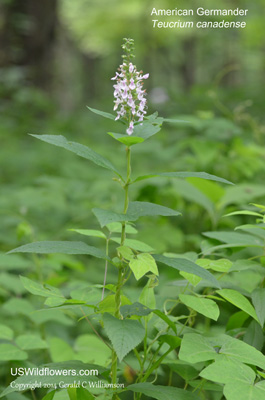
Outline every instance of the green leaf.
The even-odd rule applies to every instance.
[[[76,400],[92,400],[96,398],[84,388],[81,387],[76,389]]]
[[[112,222],[114,223],[110,223],[106,226],[108,230],[112,233],[121,233],[122,231],[122,224],[118,222]],[[125,230],[126,234],[137,234],[138,232],[134,227],[128,224],[126,224]]]
[[[158,339],[160,343],[166,343],[173,349],[175,349],[179,347],[181,343],[181,339],[179,337],[171,335],[165,334],[163,335],[161,335]]]
[[[263,218],[263,215],[259,213],[251,211],[245,210],[241,210],[243,211],[237,211],[226,214],[222,217],[225,217],[237,215],[242,215],[257,216]]]
[[[216,303],[212,300],[190,295],[180,294],[179,297],[182,303],[184,303],[187,307],[191,308],[196,311],[203,315],[216,321],[218,319],[220,312],[219,308]]]
[[[148,271],[152,272],[156,275],[159,275],[156,263],[154,259],[150,254],[146,253],[140,253],[142,254],[138,254],[136,259],[131,259],[129,265],[136,279],[137,280],[138,280],[144,276]]]
[[[256,375],[253,369],[238,361],[233,359],[227,358],[221,359],[214,362],[204,369],[199,375],[205,379],[220,383],[228,383],[232,381],[239,380],[253,384]]]
[[[98,307],[100,312],[103,313],[107,313],[114,314],[116,310],[116,305],[115,296],[114,294],[112,295],[108,295],[105,299],[100,302]],[[124,305],[131,304],[130,300],[125,296],[123,295],[121,295],[121,303],[122,307]]]
[[[146,252],[151,252],[155,250],[152,247],[145,243],[141,241],[133,239],[128,239],[126,238],[124,242],[125,246],[126,246],[137,251]],[[119,244],[121,241],[121,239],[117,237],[112,237],[111,240]]]
[[[182,214],[179,212],[169,208],[156,204],[148,202],[144,202],[136,201],[134,202],[130,202],[128,207],[127,214],[130,218],[131,221],[136,220],[140,217],[147,216],[177,216]]]
[[[30,335],[25,334],[17,337],[15,341],[18,346],[23,350],[45,349],[49,347],[48,346],[47,343],[43,340],[42,340],[40,336],[36,335],[28,334]]]
[[[135,320],[130,320],[126,319],[122,320],[116,318],[109,314],[105,313],[103,317],[104,326],[106,333],[109,338],[118,357],[120,361],[133,349],[142,341],[145,335],[145,330],[139,322]]]
[[[113,212],[114,211],[109,211],[97,208],[92,209],[92,211],[100,223],[101,227],[103,227],[110,223],[117,222],[132,221],[136,221],[139,217],[146,216],[176,216],[181,214],[176,211],[166,207],[152,203],[144,202],[130,202],[129,206],[126,214]]]
[[[118,254],[126,260],[130,260],[134,258],[134,254],[130,248],[126,246],[121,246],[117,248],[117,250]]]
[[[245,342],[260,351],[262,350],[264,343],[264,336],[263,331],[260,325],[255,321],[251,321],[251,322],[247,329],[243,338],[244,342]]]
[[[220,285],[216,278],[208,271],[202,268],[196,264],[189,260],[182,258],[171,258],[160,255],[153,255],[154,259],[157,261],[176,269],[180,271],[182,271],[190,273],[200,277],[210,283],[213,287],[217,287],[220,288]]]
[[[105,253],[95,247],[90,246],[83,242],[65,241],[43,241],[41,242],[36,242],[24,245],[10,251],[8,254],[15,253],[29,253],[50,254],[54,253],[73,254],[78,254],[91,255],[95,257],[103,259],[107,259],[111,262],[110,258],[105,255]]]
[[[0,339],[11,340],[13,339],[14,333],[12,329],[5,325],[0,324]]]
[[[166,361],[162,363],[166,365],[170,368],[170,369],[179,375],[186,381],[192,380],[193,379],[197,377],[199,373],[194,367],[187,363],[180,360],[169,360],[171,361]]]
[[[159,310],[157,308],[156,310],[152,310],[154,314],[155,314],[165,322],[166,322],[169,327],[177,334],[177,330],[175,325],[173,321],[171,321],[169,317]]]
[[[225,358],[229,358],[248,364],[255,365],[265,370],[265,356],[253,347],[239,340],[224,334],[213,337],[205,337],[201,335],[192,333],[189,333],[184,335],[182,340],[179,358],[184,361],[191,363],[191,364],[204,361],[213,360],[217,360]]]
[[[229,245],[231,247],[242,247],[249,246],[258,247],[262,247],[264,246],[263,241],[251,235],[234,232],[230,232],[219,231],[215,232],[204,232],[203,235],[212,239],[218,240]]]
[[[228,184],[232,185],[234,184],[230,182],[225,179],[203,172],[165,172],[163,173],[159,173],[141,176],[135,179],[134,182],[135,182],[151,178],[159,177],[174,178],[190,178],[188,177],[206,179]]]
[[[20,278],[24,287],[31,293],[39,296],[48,297],[55,297],[60,299],[64,299],[64,297],[61,293],[60,290],[54,287],[47,285],[47,288],[43,286],[43,285],[33,281],[31,279],[21,276]]]
[[[56,390],[54,390],[50,392],[45,395],[42,399],[43,400],[53,400],[54,396],[56,392]]]
[[[251,384],[247,383],[242,380],[239,381],[235,380],[232,382],[230,382],[224,386],[224,394],[227,400],[236,400],[240,399],[249,400],[260,400],[265,398],[265,381],[262,381],[255,384]]]
[[[120,175],[116,169],[110,161],[98,154],[88,147],[84,145],[74,142],[68,141],[64,136],[60,135],[40,135],[30,134],[34,137],[48,143],[68,150],[76,154],[81,157],[82,157],[91,161],[97,165],[107,169]]]
[[[186,390],[174,387],[155,385],[146,382],[144,383],[138,383],[130,385],[126,389],[137,393],[141,393],[151,398],[159,400],[174,400],[172,399],[181,400],[198,400],[198,396]]]
[[[140,317],[149,315],[152,311],[152,309],[138,302],[136,302],[130,305],[125,305],[120,308],[121,315],[125,318],[133,316],[140,316]]]
[[[74,346],[75,352],[76,350],[75,359],[82,361],[104,366],[108,364],[111,358],[111,349],[100,339],[94,334],[84,334],[79,336],[75,342]]]
[[[65,362],[71,360],[73,360],[75,356],[74,352],[71,346],[66,342],[62,339],[57,337],[52,337],[48,339],[49,347],[49,351],[51,358],[53,362]]]
[[[108,135],[109,135],[118,141],[124,144],[129,147],[130,146],[140,143],[144,141],[144,139],[140,137],[124,135],[118,133],[108,132],[107,131]]]
[[[91,237],[96,237],[106,239],[106,235],[102,232],[98,230],[79,229],[69,229],[69,231],[73,231],[82,235],[83,235]]]
[[[222,290],[217,290],[217,293],[231,303],[245,312],[251,316],[258,322],[259,322],[257,315],[255,310],[247,298],[240,293],[232,289],[220,289]]]
[[[11,344],[5,343],[1,344],[0,345],[0,361],[22,360],[26,360],[28,358],[28,354],[24,351],[21,350],[15,346]]]
[[[204,258],[196,260],[196,264],[197,264],[206,269],[211,269],[217,272],[223,272],[227,273],[229,271],[233,264],[230,260],[226,259],[211,260],[209,259]]]
[[[252,296],[252,301],[257,315],[260,323],[262,327],[264,326],[265,318],[265,306],[264,308],[265,300],[265,288],[256,288],[252,293],[251,298]]]
[[[106,118],[108,119],[115,120],[115,116],[112,114],[105,112],[92,108],[88,106],[86,107],[92,112],[96,114]]]

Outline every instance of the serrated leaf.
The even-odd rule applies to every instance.
[[[87,245],[87,244],[82,242],[66,241],[44,241],[40,242],[35,242],[21,246],[15,249],[11,250],[8,254],[15,253],[29,253],[48,254],[57,253],[70,254],[91,255],[98,258],[111,260],[99,249],[95,247]]]
[[[184,303],[187,307],[191,308],[196,311],[203,315],[216,321],[218,319],[220,312],[219,308],[216,303],[212,300],[190,295],[180,294],[179,297],[182,303]]]
[[[18,346],[23,350],[45,349],[48,348],[48,344],[37,335],[31,335],[33,334],[26,335],[28,334],[24,334],[17,337],[15,341]]]
[[[210,283],[212,286],[220,288],[220,285],[216,278],[208,271],[202,268],[196,264],[189,260],[182,258],[171,258],[160,255],[153,255],[154,259],[157,261],[176,269],[180,271],[182,271],[190,273],[200,277]]]
[[[217,290],[217,293],[231,303],[245,312],[251,316],[258,322],[259,322],[257,315],[255,310],[247,298],[240,293],[232,289],[220,289],[222,290]]]
[[[118,357],[120,361],[133,349],[142,341],[145,335],[145,330],[139,322],[135,320],[130,320],[126,319],[122,320],[116,318],[109,314],[105,313],[103,317],[104,326],[106,333],[109,338]]]
[[[159,400],[174,400],[172,399],[181,400],[198,400],[197,394],[192,393],[186,390],[174,387],[155,385],[146,382],[144,383],[138,383],[130,385],[126,389],[137,393],[141,393],[151,398]]]
[[[115,120],[115,116],[113,114],[109,113],[99,110],[92,108],[88,106],[86,107],[92,112],[103,117],[108,119]]]
[[[133,316],[140,316],[140,317],[149,315],[152,311],[150,308],[138,302],[136,302],[130,305],[125,305],[120,308],[121,315],[125,318]]]
[[[83,235],[91,237],[96,237],[106,239],[106,235],[102,232],[98,230],[80,229],[69,229],[69,231],[72,231],[80,234]]]
[[[0,361],[22,360],[26,360],[28,358],[28,354],[17,347],[11,344],[6,343],[2,343],[1,345],[0,343]]]
[[[137,280],[138,280],[144,276],[149,271],[157,275],[159,274],[158,271],[156,263],[154,259],[150,254],[146,253],[140,253],[142,254],[138,254],[136,259],[131,259],[129,263],[129,265],[136,279]]]
[[[135,182],[156,177],[177,178],[187,178],[191,177],[194,178],[198,178],[215,181],[232,185],[234,184],[230,182],[225,179],[203,172],[165,172],[163,173],[159,173],[141,176],[140,176],[133,181]]]
[[[109,160],[100,155],[88,147],[84,145],[74,142],[68,141],[64,136],[60,135],[40,135],[30,134],[34,137],[48,143],[56,146],[61,147],[74,153],[82,157],[91,161],[97,165],[107,169],[120,175],[116,169]]]

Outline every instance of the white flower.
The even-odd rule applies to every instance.
[[[129,136],[133,133],[135,122],[142,122],[145,114],[146,114],[146,105],[145,90],[142,89],[143,85],[143,79],[148,79],[149,74],[142,75],[142,71],[138,72],[135,66],[131,62],[127,64],[124,62],[119,68],[112,80],[116,80],[116,84],[113,85],[114,89],[114,111],[117,111],[117,115],[115,119],[116,120],[123,118],[127,121],[129,125],[126,131]]]

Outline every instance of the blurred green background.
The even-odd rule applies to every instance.
[[[36,140],[27,134],[62,134],[71,140],[85,144],[107,157],[121,169],[125,170],[124,146],[114,141],[106,132],[117,132],[117,124],[91,113],[85,105],[112,113],[113,101],[113,83],[110,79],[121,62],[121,46],[123,37],[132,37],[135,41],[137,68],[150,73],[147,83],[149,113],[157,110],[161,116],[182,119],[189,123],[164,125],[160,133],[143,144],[134,146],[132,153],[133,175],[172,171],[203,171],[217,175],[234,182],[235,187],[197,179],[143,181],[131,187],[131,199],[152,202],[174,208],[182,213],[182,218],[144,218],[137,223],[138,239],[147,243],[158,252],[182,253],[195,251],[199,253],[207,243],[201,232],[216,230],[233,230],[235,226],[254,221],[248,216],[221,217],[226,213],[239,209],[252,209],[251,203],[265,204],[265,160],[264,89],[265,73],[264,0],[247,1],[243,0],[218,1],[218,8],[248,8],[247,27],[240,30],[152,29],[151,8],[195,8],[203,6],[200,1],[86,0],[2,0],[0,6],[0,164],[1,193],[0,202],[0,281],[1,317],[6,318],[17,334],[30,329],[38,330],[34,320],[30,320],[31,302],[37,309],[43,307],[43,301],[38,302],[30,296],[24,299],[25,291],[19,279],[19,274],[60,287],[65,295],[82,284],[102,283],[104,266],[91,259],[53,255],[35,259],[19,256],[6,256],[5,252],[24,243],[42,240],[81,240],[77,233],[71,232],[71,228],[100,228],[90,208],[97,207],[120,211],[123,203],[123,192],[110,173],[73,154]],[[76,327],[72,314],[41,315],[38,324],[48,326],[49,334],[72,343],[78,334],[88,332],[84,321]],[[60,361],[59,346],[55,339],[49,360]],[[217,8],[216,1],[204,0],[203,8]],[[0,365],[0,373],[4,377],[3,386],[8,382],[6,366]],[[101,246],[100,238],[89,238],[88,243]],[[169,288],[161,286],[161,299],[168,295]],[[131,287],[132,293],[140,292],[141,282]],[[37,365],[44,360],[37,354],[31,357]],[[112,282],[117,271],[109,271],[108,282]],[[42,264],[42,277],[38,275],[38,263]],[[244,249],[236,255],[244,259]],[[252,248],[246,252],[251,256]]]

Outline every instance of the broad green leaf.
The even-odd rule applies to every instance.
[[[133,136],[142,138],[145,140],[149,138],[157,133],[161,130],[161,126],[154,121],[148,120],[146,120],[140,124],[138,124],[134,127]]]
[[[243,311],[239,311],[230,316],[226,328],[227,331],[242,327],[244,323],[249,317],[250,316]]]
[[[227,273],[229,271],[233,264],[230,260],[226,259],[211,260],[209,259],[204,258],[196,260],[196,264],[197,264],[206,269],[211,269],[217,272],[223,272]]]
[[[184,279],[185,279],[195,287],[198,285],[201,280],[201,278],[193,274],[181,271],[180,270],[180,275],[184,277]]]
[[[178,270],[190,273],[200,277],[208,282],[214,287],[220,288],[220,285],[216,278],[208,271],[199,266],[191,261],[183,258],[171,258],[160,255],[153,255],[156,261],[157,261],[169,266]]]
[[[265,318],[265,306],[264,308],[265,300],[265,288],[256,288],[252,293],[251,295],[253,304],[260,323],[262,327],[264,326]]]
[[[222,290],[217,290],[217,293],[231,303],[245,312],[251,316],[258,322],[259,322],[257,315],[255,310],[247,298],[240,293],[232,289],[220,289]]]
[[[100,302],[98,306],[99,312],[103,313],[107,313],[114,314],[116,310],[116,305],[115,296],[114,294],[112,295],[108,295],[105,299]],[[121,296],[121,306],[131,304],[131,302],[126,296],[122,295]]]
[[[181,400],[198,400],[197,394],[192,393],[186,390],[174,387],[155,385],[146,382],[144,383],[138,383],[130,385],[126,389],[137,393],[141,393],[148,397],[159,400],[174,400],[172,399]]]
[[[232,185],[234,184],[230,182],[225,179],[203,172],[165,172],[163,173],[159,173],[141,176],[135,179],[134,183],[135,182],[151,178],[159,177],[174,178],[190,178],[188,177],[206,179],[228,184]]]
[[[180,294],[179,297],[182,303],[184,303],[187,307],[191,308],[196,311],[203,315],[216,321],[218,319],[220,312],[218,305],[212,300],[200,297],[182,294]]]
[[[220,383],[228,383],[235,380],[240,380],[252,384],[255,380],[256,375],[253,369],[238,361],[230,358],[222,358],[214,362],[204,369],[199,375],[205,379]]]
[[[64,340],[58,337],[52,337],[48,339],[49,347],[49,351],[51,359],[54,362],[65,362],[71,360],[73,360],[75,356],[74,352],[71,346]]]
[[[107,229],[112,233],[121,233],[122,231],[122,224],[118,222],[114,222],[106,225]],[[134,227],[129,224],[126,224],[125,230],[126,234],[137,234],[138,232]]]
[[[75,342],[74,347],[75,353],[75,359],[82,361],[86,363],[89,362],[98,365],[104,366],[108,364],[111,358],[111,349],[101,340],[94,334],[84,334],[79,336]]]
[[[235,380],[225,385],[224,390],[224,394],[227,400],[237,400],[241,399],[248,400],[260,400],[265,399],[265,380],[262,381],[255,384],[250,384],[243,381],[244,380],[240,381]]]
[[[160,343],[165,343],[169,345],[172,349],[175,349],[179,347],[181,343],[181,339],[179,337],[167,334],[163,334],[165,335],[161,335],[158,339]]]
[[[63,305],[67,300],[65,298],[61,297],[49,297],[45,300],[44,304],[50,307],[57,307]]]
[[[87,245],[87,244],[82,242],[62,241],[43,241],[41,242],[36,242],[24,245],[10,251],[8,254],[15,253],[29,253],[50,254],[54,253],[73,254],[78,254],[91,255],[98,258],[107,259],[111,261],[101,250],[95,247]]]
[[[140,317],[149,315],[152,311],[150,308],[138,302],[136,302],[130,305],[125,305],[120,308],[120,311],[124,319],[125,318],[133,316],[140,316]]]
[[[139,302],[145,306],[150,308],[155,309],[156,305],[156,300],[154,292],[153,278],[149,278],[141,293],[139,298]]]
[[[76,389],[76,400],[92,400],[96,398],[84,388],[81,387]]]
[[[104,327],[106,333],[109,338],[118,357],[120,361],[133,349],[142,341],[145,335],[145,330],[139,322],[135,320],[130,320],[126,319],[122,320],[116,318],[109,314],[105,313],[103,317]]]
[[[224,334],[213,337],[204,337],[201,335],[192,333],[188,333],[183,336],[179,357],[182,360],[191,363],[212,360],[219,360],[224,358],[224,356],[247,364],[255,365],[264,370],[265,365],[265,357],[262,353],[251,346],[239,340]]]
[[[186,381],[188,381],[197,377],[199,373],[199,371],[189,364],[180,360],[173,360],[167,361],[169,360],[165,361],[164,360],[163,364],[167,365],[170,369],[179,375]]]
[[[204,232],[203,235],[209,238],[213,239],[218,240],[229,245],[232,247],[253,246],[256,247],[263,247],[263,241],[251,235],[238,233],[236,232],[226,232],[219,231],[215,232]]]
[[[31,280],[31,279],[21,276],[20,278],[24,287],[31,293],[39,296],[48,297],[55,297],[60,299],[64,299],[64,297],[61,293],[59,289],[52,287],[48,285],[45,288],[43,285]]]
[[[173,321],[166,315],[161,311],[157,309],[156,310],[152,310],[154,314],[155,314],[165,322],[177,335],[177,330],[175,325]]]
[[[56,390],[54,390],[50,392],[45,395],[42,399],[43,400],[53,400],[54,396],[56,392]]]
[[[110,113],[104,112],[100,110],[95,109],[88,106],[86,107],[92,112],[96,114],[106,118],[108,119],[115,120],[115,116],[114,115]]]
[[[169,208],[156,204],[148,202],[144,202],[137,201],[133,202],[130,202],[128,207],[127,214],[131,219],[129,220],[136,220],[140,217],[147,216],[177,216],[182,214],[179,212]]]
[[[260,351],[262,350],[264,343],[264,334],[262,329],[260,325],[255,321],[251,321],[251,322],[247,329],[243,338],[244,342],[245,342]]]
[[[103,227],[110,223],[117,222],[132,221],[136,221],[139,217],[146,216],[176,216],[181,214],[176,211],[166,207],[152,203],[144,202],[130,202],[129,206],[126,214],[109,211],[97,208],[92,209],[92,211],[100,223],[101,227]]]
[[[98,230],[79,229],[78,229],[69,229],[69,231],[73,231],[80,234],[91,237],[96,237],[106,239],[106,235],[102,232]]]
[[[101,297],[101,292],[99,289],[91,287],[84,287],[82,288],[73,290],[70,294],[72,298],[73,299],[83,301],[87,302],[85,303],[96,305],[99,301]]]
[[[28,358],[28,354],[24,351],[21,350],[17,347],[11,344],[6,343],[2,343],[1,345],[0,343],[0,361],[22,360],[26,360]]]
[[[89,364],[85,364],[79,361],[69,361],[67,362],[46,364],[39,366],[39,369],[46,368],[57,371],[53,376],[49,375],[40,376],[35,372],[33,370],[33,374],[29,376],[25,375],[18,378],[14,381],[16,387],[8,387],[0,394],[0,398],[19,390],[17,385],[22,384],[34,384],[34,382],[38,381],[42,387],[49,384],[52,385],[58,385],[63,380],[65,384],[72,384],[78,379],[82,386],[82,382],[87,382],[88,379],[87,376],[79,375],[79,370],[95,370],[99,372],[99,376],[95,376],[92,374],[89,375],[89,381],[94,382],[99,382],[100,374],[106,371],[103,367],[97,365]],[[62,373],[63,369],[69,371],[62,379]],[[72,369],[76,371],[76,375],[75,376],[71,373]]]
[[[146,252],[151,252],[155,250],[152,247],[145,243],[141,241],[133,239],[128,239],[126,238],[124,242],[124,245],[129,247],[137,251]],[[119,244],[121,240],[120,238],[116,237],[112,237],[111,240]]]
[[[118,141],[124,144],[129,147],[130,146],[140,143],[144,141],[144,139],[140,137],[124,135],[122,134],[110,132],[107,132],[108,134],[109,135]]]
[[[12,329],[5,325],[0,324],[0,339],[11,340],[13,339],[14,333]]]
[[[129,216],[125,214],[119,213],[98,208],[93,208],[92,211],[96,217],[99,223],[102,228],[107,225],[111,223],[117,222],[121,222],[128,221],[130,220]]]
[[[23,350],[46,349],[47,348],[48,348],[46,341],[42,340],[40,336],[36,335],[28,334],[24,334],[19,336],[18,336],[15,341],[18,346]]]
[[[129,247],[125,246],[121,246],[117,248],[117,250],[118,254],[126,260],[130,260],[134,258],[134,254],[132,250]]]
[[[220,207],[224,207],[230,204],[237,204],[242,207],[242,204],[246,204],[252,201],[256,198],[258,198],[265,195],[265,190],[264,185],[250,184],[238,184],[235,186],[227,188],[226,192],[220,203]]]
[[[116,173],[120,175],[116,169],[109,160],[100,155],[88,147],[84,145],[74,142],[68,141],[64,136],[60,135],[38,135],[32,134],[32,136],[43,141],[68,150],[86,159],[87,159],[100,166]]]
[[[146,253],[140,253],[142,254],[138,254],[136,259],[132,259],[130,260],[129,265],[136,279],[137,280],[138,280],[144,276],[149,271],[157,275],[159,274],[158,271],[156,263],[154,259],[150,254]]]

